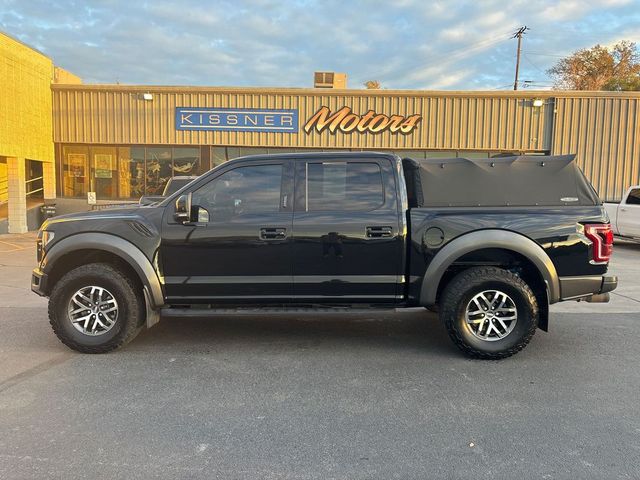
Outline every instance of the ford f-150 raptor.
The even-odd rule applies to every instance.
[[[161,202],[150,206],[66,215],[49,219],[41,227],[37,241],[38,265],[32,273],[32,290],[49,298],[49,319],[55,333],[66,345],[81,352],[100,353],[120,347],[162,317],[253,311],[371,309],[423,307],[437,311],[454,343],[470,356],[491,359],[507,357],[526,347],[537,328],[548,330],[549,304],[566,300],[608,301],[608,293],[617,286],[617,277],[606,275],[612,248],[612,231],[601,201],[571,156],[516,156],[499,158],[410,160],[386,153],[351,152],[266,155],[239,158],[220,165]]]

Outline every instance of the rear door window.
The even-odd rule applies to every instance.
[[[370,211],[381,207],[384,203],[384,190],[380,166],[373,162],[330,162],[307,163],[306,176],[306,210],[310,212],[319,211]]]

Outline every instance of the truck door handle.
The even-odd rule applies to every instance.
[[[286,228],[281,228],[265,227],[260,229],[260,239],[265,240],[278,240],[286,238]]]
[[[392,237],[393,232],[393,228],[390,226],[366,226],[366,238],[377,238]]]

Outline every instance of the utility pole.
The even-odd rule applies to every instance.
[[[516,64],[515,69],[515,73],[514,90],[518,90],[518,84],[519,68],[521,51],[521,47],[522,37],[529,28],[526,26],[522,26],[516,31],[512,37],[513,38],[518,38],[517,51]]]

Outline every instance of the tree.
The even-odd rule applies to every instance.
[[[622,41],[610,48],[604,47],[599,44],[591,48],[578,50],[569,56],[560,60],[556,65],[547,71],[555,80],[555,87],[561,89],[586,90],[602,90],[619,91],[640,90],[640,58],[635,43],[627,41]]]
[[[369,80],[363,83],[363,85],[368,89],[380,89],[381,87],[381,83],[377,80]]]

